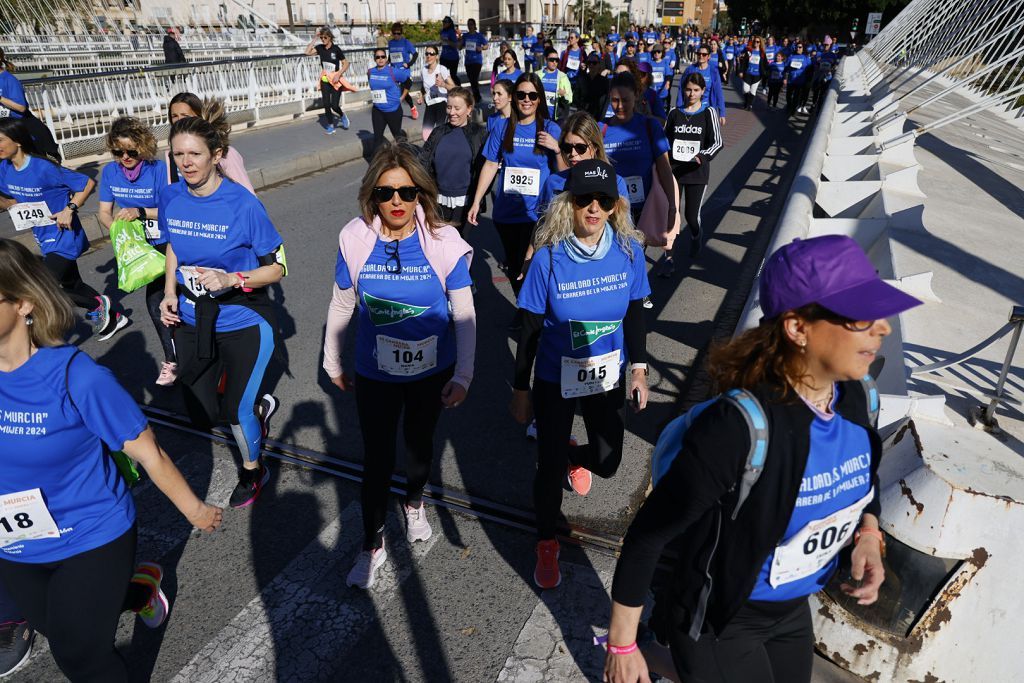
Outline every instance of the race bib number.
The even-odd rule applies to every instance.
[[[146,219],[143,223],[146,239],[155,240],[160,238],[160,231],[158,221],[154,219]]]
[[[442,93],[436,96],[430,95],[427,96],[426,101],[427,105],[430,106],[437,104],[446,102],[446,95]]]
[[[372,100],[374,104],[385,104],[387,101],[387,92],[384,90],[371,90]]]
[[[625,178],[625,181],[631,204],[637,204],[645,201],[645,193],[642,176],[630,176]]]
[[[546,102],[549,108],[555,107],[557,98],[557,92],[545,91],[545,96]]]
[[[655,38],[647,38],[647,40],[646,41],[648,45],[653,45],[655,42]]]
[[[13,222],[16,230],[21,231],[30,229],[34,227],[40,227],[52,225],[56,222],[50,218],[51,214],[45,202],[25,202],[13,205],[9,210]]]
[[[760,55],[752,54],[749,58],[749,63],[753,65],[759,65],[760,61]]]
[[[566,62],[566,66],[568,70],[578,70],[580,66],[580,58],[568,57]]]
[[[791,69],[798,70],[802,68],[803,64],[801,60],[791,60],[790,65],[789,65]]]
[[[732,61],[734,55],[730,53],[726,53],[726,55],[725,56],[727,61]]]
[[[11,110],[5,107],[1,106],[0,107],[0,118],[7,118],[10,116]]]
[[[337,70],[337,67],[331,62],[321,62],[322,70],[331,73]]]
[[[503,189],[506,194],[513,194],[533,196],[538,196],[540,188],[540,170],[536,169],[517,167],[507,167],[505,171]]]
[[[47,538],[60,538],[60,533],[56,524],[49,512],[39,488],[0,496],[0,548],[16,543]]]
[[[849,542],[857,528],[862,513],[873,497],[873,488],[867,495],[853,504],[823,519],[810,522],[786,542],[776,547],[772,564],[769,583],[774,587],[812,575],[828,564],[845,545]]]
[[[179,266],[178,271],[181,275],[183,285],[197,298],[206,294],[217,295],[225,290],[210,291],[199,280],[200,274],[196,266]],[[223,273],[227,272],[221,269],[204,267],[203,271],[213,271]]]
[[[687,140],[675,140],[673,144],[672,155],[673,159],[678,161],[685,162],[692,161],[699,150],[699,142]]]
[[[390,52],[390,62],[393,64],[400,64],[404,63],[404,53],[400,51],[396,52]]]
[[[652,82],[656,85],[660,85],[664,83],[664,73],[660,71],[653,71],[652,74]]]
[[[477,47],[477,45],[476,41],[466,41],[465,46],[466,50],[469,51],[476,51]]]
[[[561,373],[561,394],[563,398],[573,398],[607,392],[619,385],[619,372],[620,350],[615,350],[606,354],[579,359],[562,356]]]
[[[383,335],[376,335],[378,370],[393,376],[415,376],[435,368],[437,364],[437,336],[432,336],[420,341],[410,341],[402,340]]]

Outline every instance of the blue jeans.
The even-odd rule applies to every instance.
[[[0,582],[0,624],[15,621],[20,621],[23,619],[21,615],[7,591]]]

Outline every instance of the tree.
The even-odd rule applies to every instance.
[[[838,32],[842,38],[846,38],[854,16],[864,23],[867,13],[881,11],[890,18],[908,4],[908,0],[833,0],[827,4],[816,0],[730,0],[728,7],[732,16],[745,16],[750,20],[759,19],[765,31],[775,33],[800,33],[809,28],[826,32]]]

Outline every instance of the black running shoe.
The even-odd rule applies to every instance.
[[[256,412],[261,424],[261,433],[264,440],[268,437],[271,417],[275,414],[279,406],[279,401],[271,394],[267,393],[262,395],[257,403]]]
[[[35,633],[26,621],[0,624],[0,678],[3,678],[19,669],[30,657]]]
[[[702,248],[702,230],[698,230],[697,235],[691,235],[691,241],[689,255],[691,259],[695,258],[700,252]]]
[[[243,469],[240,474],[239,480],[230,497],[229,503],[232,508],[244,508],[254,503],[269,479],[269,471],[262,462],[256,470]]]

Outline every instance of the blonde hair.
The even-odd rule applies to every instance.
[[[378,204],[372,196],[373,190],[382,175],[389,170],[401,169],[407,172],[413,182],[420,190],[417,197],[418,205],[423,208],[427,230],[433,235],[445,222],[441,219],[437,203],[438,187],[433,177],[420,161],[418,148],[406,142],[386,142],[377,150],[372,158],[359,190],[358,200],[364,221],[370,225],[378,214]]]
[[[177,136],[183,134],[195,135],[203,140],[212,155],[219,148],[223,155],[227,153],[231,128],[223,101],[218,99],[205,99],[202,105],[202,109],[198,116],[183,118],[172,124],[169,136],[173,152],[173,139]]]
[[[136,118],[128,116],[123,116],[114,121],[106,137],[106,145],[109,151],[115,149],[119,139],[125,138],[132,141],[139,153],[140,158],[144,160],[153,160],[157,153],[157,142],[149,126]]]
[[[74,323],[71,304],[53,276],[45,267],[26,247],[10,239],[0,239],[0,296],[8,300],[29,302],[33,305],[31,316],[33,324],[28,328],[32,343],[38,347],[52,347],[64,345],[66,335]]]
[[[573,114],[566,118],[562,125],[559,144],[564,143],[568,135],[572,134],[585,140],[594,150],[594,158],[611,164],[604,149],[603,136],[596,120],[587,112],[581,111]]]
[[[534,241],[535,251],[546,245],[554,246],[574,234],[575,222],[575,208],[572,194],[566,191],[554,197],[548,204],[544,214],[535,232]],[[632,259],[633,255],[632,242],[644,244],[644,235],[634,227],[628,198],[619,196],[608,219],[615,234],[615,240],[623,251]]]

